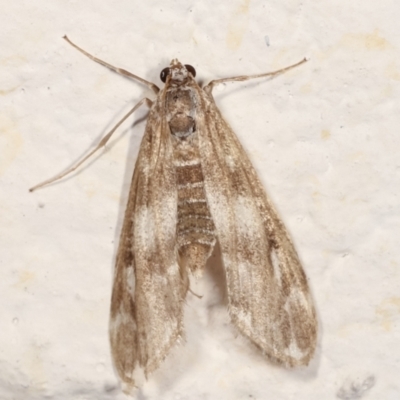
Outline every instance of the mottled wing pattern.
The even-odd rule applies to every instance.
[[[110,338],[113,357],[116,369],[123,380],[128,383],[133,383],[132,373],[136,365],[143,367],[146,374],[157,368],[168,352],[170,348],[182,334],[182,309],[187,287],[184,271],[180,270],[177,262],[176,251],[177,195],[170,134],[163,113],[164,93],[160,92],[149,114],[147,125],[136,164],[117,256],[111,305]]]
[[[293,245],[284,226],[267,196],[247,155],[232,130],[223,118],[212,97],[199,88],[198,94],[199,110],[196,122],[198,133],[206,196],[215,225],[226,272],[230,317],[239,331],[259,347],[273,360],[288,366],[307,364],[315,351],[317,326],[316,317],[306,278]]]

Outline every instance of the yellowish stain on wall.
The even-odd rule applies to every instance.
[[[23,56],[17,55],[12,55],[14,56],[5,57],[1,59],[1,61],[0,65],[4,66],[5,67],[11,67],[9,66],[16,67],[20,67],[28,62],[27,58]]]
[[[235,50],[240,47],[244,35],[248,25],[248,20],[249,8],[250,0],[240,0],[239,4],[232,14],[228,22],[227,43],[228,48]]]
[[[11,87],[10,89],[4,90],[0,90],[0,96],[4,96],[9,94],[13,92],[14,91],[19,88],[19,84],[18,86]]]
[[[37,391],[41,392],[46,390],[46,384],[49,378],[45,371],[43,360],[44,354],[47,350],[44,346],[37,343],[33,342],[25,352],[22,358],[21,362],[24,372],[29,376],[29,380],[31,387],[31,392]]]
[[[356,332],[363,331],[361,332],[366,332],[370,330],[371,330],[371,325],[370,325],[363,323],[353,323],[342,327],[338,330],[336,334],[340,337],[343,338],[347,338],[354,334]]]
[[[22,138],[20,134],[17,130],[16,126],[14,122],[9,116],[4,114],[0,114],[0,176],[5,172],[8,167],[14,160],[17,156],[20,149],[22,145]]]
[[[324,130],[321,131],[321,138],[324,140],[326,140],[330,138],[331,136],[331,134],[329,130],[324,129]]]
[[[303,94],[307,94],[311,93],[313,89],[311,83],[307,83],[309,84],[305,84],[300,87],[300,92]]]
[[[342,37],[339,43],[342,46],[353,48],[364,48],[368,50],[378,50],[380,51],[385,50],[391,47],[390,43],[383,37],[380,34],[378,30],[375,30],[371,33],[348,33]]]
[[[375,312],[381,326],[385,331],[391,331],[392,329],[394,320],[400,318],[400,297],[391,297],[382,301],[381,304],[376,307]]]
[[[352,161],[353,162],[357,162],[355,163],[362,162],[365,158],[365,153],[361,152],[353,152],[355,153],[350,153],[348,159]]]
[[[394,63],[390,63],[386,68],[385,73],[386,76],[391,79],[398,81],[400,81],[400,72],[398,68]]]
[[[33,272],[28,270],[22,270],[20,271],[19,272],[18,279],[14,286],[14,287],[19,289],[23,289],[30,285],[35,279],[37,275]]]
[[[344,35],[327,51],[326,51],[319,55],[323,59],[330,58],[332,54],[344,49],[349,50],[357,51],[361,50],[374,51],[382,51],[394,48],[393,47],[388,40],[385,39],[377,29],[372,32],[368,33],[348,33]]]

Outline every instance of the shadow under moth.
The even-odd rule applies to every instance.
[[[92,56],[64,37],[73,46],[90,58],[118,73],[136,80],[152,89],[156,95],[155,100],[142,99],[101,141],[97,147],[72,168],[32,188],[34,190],[61,178],[74,170],[96,151],[103,147],[120,124],[140,106],[146,102],[150,109],[134,172],[117,255],[111,304],[110,339],[114,365],[122,381],[130,386],[134,385],[133,374],[136,367],[142,368],[147,375],[158,368],[176,342],[184,335],[183,309],[189,286],[189,275],[198,273],[203,269],[215,245],[219,242],[226,278],[229,316],[236,329],[251,341],[271,360],[288,367],[308,364],[315,350],[317,331],[316,316],[306,277],[291,239],[266,194],[252,164],[234,133],[222,116],[212,96],[212,88],[221,83],[265,77],[273,77],[301,64],[307,60],[274,72],[215,80],[200,88],[195,79],[196,72],[192,66],[182,64],[175,59],[161,73],[161,79],[165,84],[161,90],[154,84]]]

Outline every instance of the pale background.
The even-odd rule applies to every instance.
[[[1,93],[0,116],[0,241],[1,245],[0,316],[0,399],[125,399],[111,364],[108,340],[108,318],[113,266],[133,168],[145,124],[145,106],[117,131],[108,148],[69,179],[31,194],[28,188],[68,167],[96,143],[140,98],[152,95],[145,87],[123,78],[90,61],[61,39],[64,34],[95,55],[160,85],[159,72],[175,57],[196,67],[199,80],[270,71],[309,57],[310,62],[273,80],[229,84],[214,91],[216,102],[244,145],[293,238],[310,281],[321,325],[316,356],[307,368],[287,371],[271,364],[231,328],[217,274],[210,268],[195,289],[203,298],[189,298],[186,310],[187,338],[136,393],[138,399],[186,400],[207,399],[400,399],[400,316],[399,243],[400,137],[399,133],[400,67],[400,6],[398,1],[332,0],[321,1],[277,0],[185,1],[181,0],[101,1],[4,1],[0,17]]]

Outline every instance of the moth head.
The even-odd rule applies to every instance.
[[[180,84],[187,80],[188,76],[193,78],[196,76],[196,72],[194,68],[190,65],[184,65],[180,63],[177,59],[173,59],[170,64],[170,66],[163,69],[160,74],[160,78],[164,84],[167,80],[167,77],[170,76],[170,80],[173,83]]]

